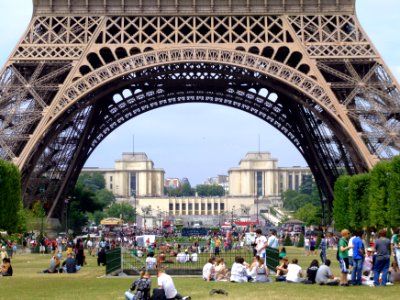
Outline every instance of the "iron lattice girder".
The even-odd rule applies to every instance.
[[[254,15],[261,14],[301,14],[305,13],[318,14],[323,13],[354,14],[355,10],[355,0],[305,0],[288,2],[287,0],[280,0],[276,1],[266,0],[248,0],[244,1],[226,0],[98,0],[80,1],[50,0],[34,0],[34,14],[50,15],[52,14],[97,15],[182,15],[187,16],[199,14],[203,15],[224,14],[222,15],[231,14],[243,15],[250,14]]]
[[[330,193],[334,180],[343,166],[350,173],[366,170],[376,162],[376,158],[391,157],[400,147],[398,119],[400,102],[397,85],[354,15],[355,0],[266,1],[262,0],[237,1],[147,0],[90,0],[86,1],[36,0],[34,4],[34,15],[27,31],[0,76],[0,157],[15,161],[23,171],[25,196],[34,197],[38,194],[38,183],[46,185],[46,198],[50,200],[51,211],[58,215],[62,206],[60,200],[73,182],[87,158],[96,146],[113,130],[132,117],[163,105],[192,102],[217,103],[244,110],[265,120],[286,135],[305,157],[328,199],[332,200]],[[206,64],[216,74],[189,75],[179,72],[184,64],[191,66]],[[113,88],[132,89],[139,86],[141,91],[130,98],[125,96],[117,103],[111,99]],[[268,100],[256,93],[264,86],[279,95],[278,99]],[[139,76],[147,78],[147,87],[140,82]],[[109,100],[100,100],[99,95],[107,96]],[[109,103],[110,107],[102,107],[103,101]],[[154,70],[165,72],[155,76]],[[182,87],[181,91],[176,90],[177,83]],[[222,73],[221,68],[230,69]]]
[[[305,113],[295,112],[304,110],[303,106],[308,106],[313,110],[312,105],[300,97],[294,101],[281,101],[279,96],[275,103],[267,98],[276,93],[284,97],[293,97],[294,91],[285,93],[273,88],[278,83],[256,72],[224,65],[188,64],[168,65],[148,69],[123,77],[118,83],[106,86],[80,101],[79,108],[69,110],[71,114],[66,120],[71,118],[78,111],[85,109],[88,113],[81,115],[87,119],[93,111],[97,113],[91,124],[86,125],[91,128],[89,135],[82,135],[84,127],[80,125],[74,129],[75,134],[71,138],[78,136],[85,140],[83,151],[80,155],[79,162],[83,164],[98,144],[112,131],[132,118],[155,108],[178,103],[199,102],[220,104],[237,108],[257,116],[274,126],[284,134],[301,152],[315,172],[325,175],[331,184],[338,174],[337,165],[348,166],[348,160],[342,161],[343,153],[337,153],[338,147],[326,146],[329,144],[336,145],[332,132],[322,130],[314,130],[324,122],[317,119],[315,115],[324,115],[317,111]],[[60,160],[59,164],[70,166],[69,161],[77,154],[72,152],[67,156],[63,156],[64,160]],[[294,125],[292,121],[300,119],[302,124],[314,124],[303,128]],[[114,100],[116,94],[120,96],[125,93],[131,95],[118,101]],[[325,141],[324,144],[316,143],[311,146],[308,141],[312,139],[316,141]],[[269,93],[263,96],[256,94],[263,89]],[[321,186],[328,190],[327,183],[321,180]],[[79,139],[74,139],[76,146],[80,143]],[[48,168],[44,167],[39,170],[45,170],[48,174]],[[182,81],[179,85],[172,83],[177,81]],[[79,171],[82,166],[74,168]],[[75,170],[74,177],[79,174]],[[61,132],[67,131],[66,126]],[[38,173],[36,177],[44,176]],[[332,173],[327,177],[326,172]],[[297,101],[297,105],[291,104]]]

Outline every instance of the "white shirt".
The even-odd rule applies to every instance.
[[[186,261],[186,257],[185,253],[181,252],[182,253],[178,253],[176,259],[177,262],[180,263],[185,263]]]
[[[147,257],[146,260],[146,268],[149,269],[155,269],[156,267],[157,261],[155,257]]]
[[[287,281],[296,282],[300,282],[300,274],[302,274],[302,269],[299,265],[295,264],[289,264],[288,266],[288,270],[286,278]]]
[[[166,298],[170,299],[175,297],[177,293],[177,291],[174,285],[172,278],[167,274],[163,273],[157,278],[158,286],[160,287],[164,290]]]
[[[239,282],[248,282],[247,273],[245,266],[241,264],[237,263],[233,263],[231,270],[231,274],[230,281]]]
[[[193,262],[197,262],[198,261],[198,257],[197,253],[192,253],[191,256],[191,261]]]
[[[208,263],[205,264],[203,268],[203,275],[202,275],[204,280],[208,280],[209,277],[211,281],[212,280],[215,280],[215,268],[213,264],[208,262]]]
[[[272,248],[277,249],[278,247],[279,242],[278,238],[274,235],[271,235],[268,239],[268,246]]]
[[[265,253],[266,252],[265,247],[267,242],[267,238],[263,235],[261,235],[255,239],[257,254],[261,256],[263,256]]]
[[[349,239],[348,246],[353,246],[353,241],[355,237],[356,236],[353,236]],[[348,255],[349,257],[353,257],[353,248],[350,248],[348,251]]]

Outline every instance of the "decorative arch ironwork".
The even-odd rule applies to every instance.
[[[258,60],[253,54],[250,60],[241,53],[228,55],[223,49],[219,55],[225,54],[226,62],[218,64],[205,60],[198,62],[192,51],[189,58],[184,50],[178,50],[179,55],[174,55],[175,62],[167,61],[157,62],[156,53],[148,53],[143,57],[133,57],[115,62],[97,70],[74,82],[55,107],[47,112],[52,116],[51,121],[41,135],[43,139],[35,145],[41,145],[26,165],[24,173],[29,174],[26,194],[35,196],[37,187],[45,186],[50,198],[60,199],[75,181],[84,163],[96,147],[111,132],[129,120],[152,109],[168,105],[183,103],[208,103],[219,104],[242,110],[262,119],[276,128],[289,139],[305,158],[313,172],[321,188],[328,198],[332,199],[333,193],[332,188],[334,180],[344,168],[349,174],[368,169],[368,165],[357,154],[352,152],[353,145],[349,134],[341,124],[341,120],[335,116],[328,102],[319,102],[326,97],[316,81],[303,75],[299,81],[300,72],[278,63],[266,59]],[[60,201],[54,201],[49,209],[50,213],[58,214]],[[246,67],[227,62],[231,57],[240,58],[240,62],[247,62]],[[49,170],[59,182],[58,186],[53,180],[51,185],[40,181],[48,181]],[[212,50],[204,50],[201,55],[206,55],[207,51],[215,55]],[[253,67],[248,66],[262,66],[264,71]],[[70,147],[61,147],[60,140],[62,145],[70,145]],[[108,72],[115,72],[113,78]],[[88,83],[93,85],[88,90]],[[143,63],[150,60],[152,64]],[[281,85],[284,78],[287,82]],[[292,76],[287,76],[290,70]],[[270,68],[271,74],[266,72]]]

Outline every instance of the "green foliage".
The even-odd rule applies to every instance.
[[[360,174],[351,177],[349,184],[349,209],[348,211],[349,223],[347,227],[352,230],[368,227],[370,223],[369,218],[369,194],[370,174]]]
[[[135,217],[136,215],[135,210],[130,204],[126,203],[122,202],[124,203],[113,203],[106,211],[106,215],[109,217],[114,217],[118,218],[122,217],[122,219],[126,222],[135,222]]]
[[[74,190],[72,198],[74,202],[78,202],[78,209],[81,211],[90,212],[94,212],[94,211],[103,209],[102,205],[96,202],[95,193],[95,192],[85,186],[81,185],[77,185]]]
[[[16,232],[19,227],[23,226],[20,211],[22,208],[21,185],[20,177],[20,173],[17,167],[11,163],[1,160],[0,161],[0,224],[2,230],[6,230],[10,233]]]
[[[82,211],[80,209],[80,203],[77,201],[73,201],[69,204],[69,208],[68,219],[69,229],[73,230],[74,234],[80,234],[81,232],[82,227],[87,223],[88,219],[87,215]]]
[[[302,232],[299,237],[299,240],[297,244],[297,247],[304,247],[304,235]]]
[[[309,196],[305,194],[302,194],[292,190],[288,190],[284,192],[282,196],[283,200],[283,207],[288,210],[291,211],[296,211],[301,207],[305,205],[308,202]]]
[[[176,188],[165,188],[165,193],[167,196],[176,197],[194,196],[195,194],[195,189],[191,188],[191,186],[189,182],[184,182],[180,187]]]
[[[110,190],[102,189],[101,190],[97,190],[95,193],[95,203],[99,204],[102,207],[107,207],[113,203],[115,202],[115,197]]]
[[[100,224],[100,221],[105,218],[107,217],[107,215],[105,211],[96,211],[92,213],[88,213],[88,218],[96,224]]]
[[[219,185],[215,184],[211,185],[198,185],[196,186],[196,190],[198,194],[198,196],[223,196],[225,191],[223,187]]]
[[[284,241],[283,245],[286,246],[292,246],[293,244],[289,234],[287,234]]]
[[[351,177],[346,175],[342,175],[336,180],[334,188],[334,192],[335,198],[333,204],[333,219],[335,223],[335,228],[341,230],[348,227],[349,225],[348,206],[349,208],[349,185]]]
[[[283,205],[284,208],[290,211],[296,211],[300,208],[309,203],[315,206],[321,206],[320,198],[317,186],[316,186],[314,181],[307,181],[299,188],[300,192],[292,191],[294,190],[289,190],[285,191],[282,195]]]
[[[387,206],[388,214],[388,219],[390,227],[394,228],[396,227],[400,227],[400,169],[400,155],[393,158],[391,166],[392,170],[390,174],[388,192],[388,202]]]
[[[313,204],[307,203],[302,207],[297,210],[294,217],[304,222],[308,226],[312,225],[313,224],[319,224],[321,223],[322,213],[321,206],[314,206]]]
[[[388,178],[392,170],[391,166],[391,162],[387,161],[381,161],[373,168],[370,174],[369,198],[370,218],[370,225],[378,229],[387,227],[389,224],[389,220],[387,212],[388,198],[388,190],[389,182]]]
[[[80,175],[77,182],[77,185],[81,185],[86,187],[93,192],[95,192],[98,190],[105,189],[105,180],[103,175],[101,174],[96,173],[90,174],[86,173]]]

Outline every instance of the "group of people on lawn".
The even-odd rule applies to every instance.
[[[298,283],[336,285],[346,286],[363,284],[373,286],[385,285],[400,282],[399,257],[400,249],[400,245],[398,236],[399,230],[395,229],[391,240],[386,238],[387,230],[380,230],[377,237],[373,242],[374,247],[367,247],[361,237],[363,232],[356,230],[351,238],[349,230],[345,229],[341,231],[341,237],[338,242],[337,259],[340,265],[340,278],[335,278],[330,268],[331,260],[326,258],[326,249],[321,249],[321,255],[322,265],[315,259],[311,261],[310,265],[304,273],[296,258],[292,259],[290,263],[287,257],[285,247],[280,250],[280,263],[276,268],[276,281],[284,281],[294,283]],[[257,230],[256,235],[255,248],[257,252],[251,264],[246,263],[242,257],[236,257],[231,270],[226,268],[222,258],[211,257],[203,268],[203,279],[207,281],[258,282],[271,282],[269,276],[269,272],[265,265],[265,248],[270,245],[269,240],[261,234],[261,230]],[[394,259],[390,267],[390,263],[391,253]]]

